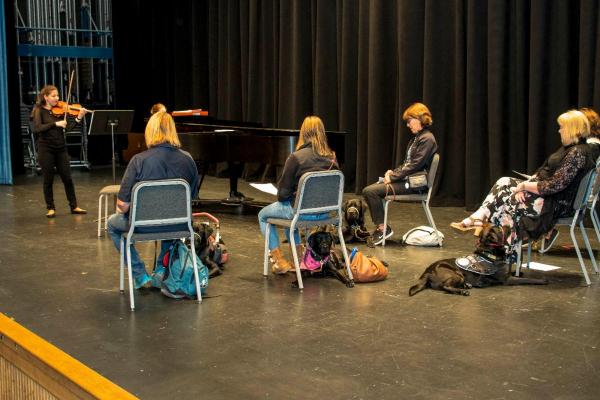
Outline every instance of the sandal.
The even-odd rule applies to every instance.
[[[480,219],[475,219],[470,217],[466,217],[463,221],[459,222],[452,222],[450,225],[451,227],[461,231],[464,232],[471,230],[473,230],[480,231],[483,226],[483,221]]]

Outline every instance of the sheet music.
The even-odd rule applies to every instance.
[[[513,170],[512,171],[512,172],[526,179],[530,179],[531,177],[531,175],[529,175]]]
[[[277,188],[271,183],[264,184],[258,183],[250,183],[250,187],[251,186],[263,192],[274,195],[277,195]]]

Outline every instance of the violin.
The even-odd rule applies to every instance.
[[[80,110],[83,109],[90,113],[94,111],[86,109],[79,104],[69,104],[63,101],[58,101],[57,105],[51,108],[52,114],[57,117],[62,117],[66,114],[74,117],[78,116]]]

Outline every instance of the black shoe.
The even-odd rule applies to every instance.
[[[254,199],[253,198],[249,198],[244,195],[243,193],[236,191],[230,191],[229,196],[226,200],[226,201],[234,203],[236,202],[239,203],[246,201],[250,201]]]
[[[552,247],[556,240],[559,234],[559,231],[555,228],[553,228],[551,232],[549,237],[542,241],[543,245],[543,246],[538,249],[538,252],[543,254],[544,253],[545,253]]]
[[[372,236],[374,245],[379,245],[383,242],[384,238],[384,234],[382,230],[376,229]],[[391,227],[388,225],[386,228],[385,239],[386,239],[390,238],[393,234],[394,233]]]

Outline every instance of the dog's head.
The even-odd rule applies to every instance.
[[[342,206],[342,211],[344,215],[344,218],[348,226],[364,226],[364,213],[367,207],[366,203],[360,199],[349,199],[344,202]]]
[[[313,254],[319,257],[322,259],[329,256],[333,240],[331,233],[324,231],[317,231],[308,236],[307,241],[308,245],[312,250]]]
[[[195,245],[197,251],[209,246],[210,242],[209,241],[209,237],[213,234],[213,230],[209,224],[205,222],[194,221],[192,225],[193,231],[198,235],[195,235],[195,241],[194,245]]]
[[[499,227],[491,224],[485,224],[480,234],[476,250],[476,253],[492,255],[498,258],[505,257],[505,246],[510,234],[510,226]]]

